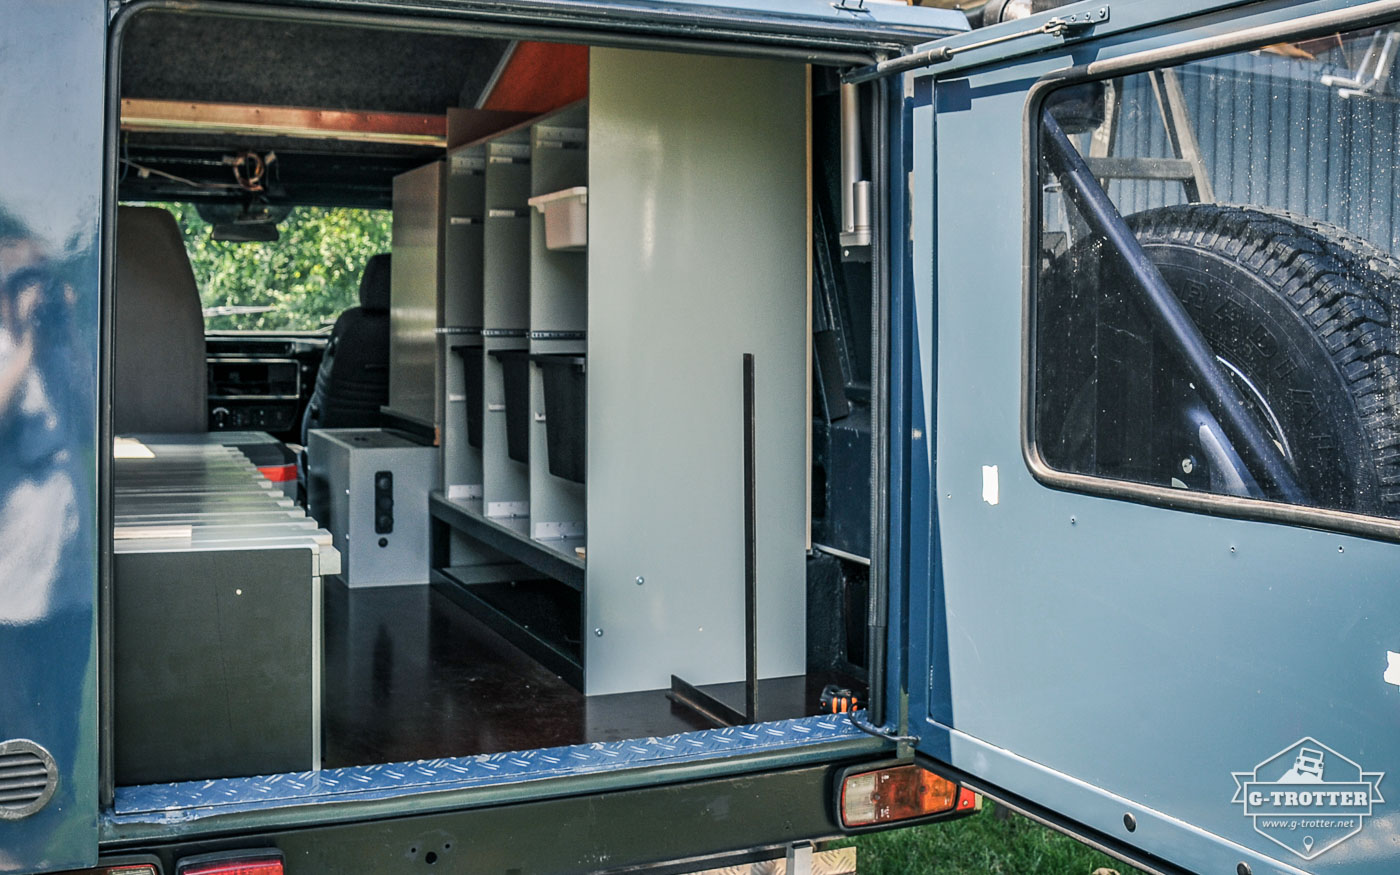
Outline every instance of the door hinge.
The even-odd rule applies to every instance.
[[[953,46],[941,46],[911,55],[902,56],[852,70],[841,76],[844,84],[857,84],[949,61],[959,54],[1031,36],[1044,35],[1065,39],[1079,35],[1095,25],[1107,22],[1110,17],[1110,6],[1102,5],[1088,10],[1053,16],[1037,26],[970,43]]]

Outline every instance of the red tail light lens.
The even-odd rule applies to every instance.
[[[215,860],[198,858],[181,862],[177,869],[177,875],[284,875],[283,860],[279,857],[262,856],[241,858],[229,857]]]
[[[849,828],[872,826],[920,818],[947,812],[978,809],[980,801],[976,794],[915,764],[905,764],[869,771],[851,773],[844,778],[841,789],[841,814],[843,825]]]

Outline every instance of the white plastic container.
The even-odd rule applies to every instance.
[[[528,203],[544,214],[546,247],[551,250],[581,250],[587,247],[587,186],[579,186],[530,198]]]

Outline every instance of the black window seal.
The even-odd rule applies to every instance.
[[[1346,511],[1289,504],[1254,498],[1198,492],[1059,470],[1050,466],[1041,453],[1035,436],[1036,287],[1039,277],[1038,247],[1041,224],[1041,119],[1047,97],[1062,87],[1117,78],[1213,57],[1261,48],[1267,45],[1400,21],[1400,0],[1383,1],[1240,30],[1063,69],[1046,74],[1030,88],[1023,113],[1023,223],[1020,441],[1023,459],[1035,480],[1050,488],[1202,515],[1307,528],[1390,542],[1400,541],[1400,521]]]

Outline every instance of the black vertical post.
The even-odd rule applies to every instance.
[[[743,356],[743,430],[745,585],[745,644],[746,664],[744,713],[740,713],[737,709],[675,675],[671,675],[671,688],[667,695],[672,702],[697,714],[718,727],[757,723],[758,662],[757,650],[756,470],[755,459],[755,399],[754,356],[746,352]]]
[[[755,396],[754,355],[746,352],[743,357],[744,485],[745,566],[746,656],[746,723],[753,724],[757,717],[757,683],[758,679],[757,646],[758,635],[757,624],[756,501],[755,442]]]

